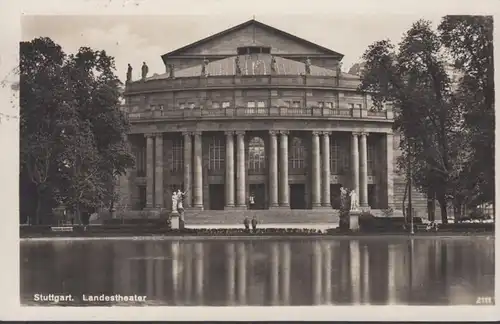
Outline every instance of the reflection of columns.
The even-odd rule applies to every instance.
[[[393,134],[389,133],[386,136],[386,163],[387,167],[386,171],[387,183],[386,190],[387,188],[387,194],[388,208],[394,207],[394,186],[393,161],[394,158],[393,153]]]
[[[369,273],[370,275],[369,254],[369,250],[368,245],[364,245],[363,250],[363,256],[362,261],[363,259],[363,300],[364,304],[368,304],[371,302],[370,297],[370,278]]]
[[[396,247],[391,244],[388,247],[388,285],[389,285],[388,289],[388,293],[387,304],[389,305],[393,305],[397,303],[397,292],[396,288],[398,280],[396,273]]]
[[[281,291],[282,305],[290,305],[290,280],[291,262],[291,258],[290,243],[285,242],[281,244],[282,251],[281,256],[282,258],[280,263],[281,265]]]
[[[172,266],[172,281],[174,300],[174,304],[177,304],[178,300],[179,290],[179,284],[178,275],[181,269],[179,269],[179,250],[180,246],[179,242],[172,242],[171,244]]]
[[[156,208],[164,208],[164,199],[163,176],[163,162],[164,158],[163,153],[163,133],[157,133],[155,140],[156,149],[155,153],[156,157],[155,168],[155,202]]]
[[[194,135],[194,207],[199,208],[203,208],[203,181],[202,158],[202,139],[201,132],[195,132]]]
[[[246,287],[247,289],[246,274],[247,267],[246,260],[247,262],[246,256],[245,243],[239,243],[237,246],[237,250],[238,264],[237,268],[238,272],[237,278],[238,282],[238,299],[240,305],[246,305],[246,294],[247,296]]]
[[[316,305],[321,304],[322,300],[322,251],[321,247],[320,242],[316,241],[317,242],[313,242],[313,272],[312,276],[313,284],[313,304]]]
[[[228,304],[230,305],[234,304],[235,298],[235,275],[236,267],[235,252],[235,248],[234,243],[229,243],[226,245],[227,263],[227,273],[226,277],[227,281],[226,282],[227,294]]]
[[[280,199],[279,204],[283,207],[289,207],[289,192],[288,169],[288,131],[280,131],[280,157],[279,170],[280,184],[279,182]]]
[[[350,268],[351,272],[351,283],[352,301],[351,299],[352,304],[360,304],[360,260],[359,241],[353,239],[350,243],[350,254],[351,264]]]
[[[191,133],[187,132],[183,132],[184,142],[184,178],[183,183],[184,181],[184,186],[183,190],[186,191],[184,202],[184,208],[191,207],[192,202],[191,187],[192,158],[192,150],[193,152]]]
[[[322,141],[322,186],[323,184],[322,193],[322,206],[327,207],[331,207],[330,184],[330,176],[331,172],[330,167],[330,132],[323,132]]]
[[[313,208],[321,206],[321,168],[320,151],[320,147],[319,132],[313,130],[312,135],[312,206]]]
[[[196,291],[197,305],[201,306],[203,302],[203,287],[204,265],[204,258],[203,243],[195,243],[195,268],[196,274],[195,281]]]
[[[331,250],[333,245],[328,241],[324,241],[323,244],[324,260],[324,264],[323,268],[324,272],[324,285],[325,289],[324,294],[324,304],[331,304],[332,288],[331,276],[332,270],[332,254]]]
[[[360,198],[360,206],[364,207],[368,206],[368,172],[367,167],[368,169],[367,160],[367,139],[368,133],[361,133],[360,140],[360,148],[359,146],[360,154],[360,190],[359,194]]]
[[[153,260],[155,266],[154,271],[155,279],[154,286],[157,300],[164,300],[165,296],[164,295],[164,286],[165,288],[164,279],[165,281],[164,274],[165,274],[164,267],[164,260],[162,259],[158,259]],[[159,245],[156,245],[155,249],[156,251],[156,255],[161,256],[163,255]]]
[[[277,136],[276,131],[270,131],[270,155],[269,178],[269,191],[270,207],[278,207],[278,151]]]
[[[351,151],[352,175],[353,176],[352,181],[352,186],[356,193],[359,195],[359,159],[358,138],[358,133],[352,133]]]
[[[279,301],[279,247],[278,243],[272,243],[271,246],[271,305],[278,305]]]
[[[246,207],[246,191],[245,184],[246,186],[245,179],[246,167],[245,158],[245,145],[244,141],[245,131],[236,131],[237,139],[237,173],[236,177],[237,181],[237,187],[236,191],[237,195],[237,206],[241,208]]]
[[[154,200],[154,159],[154,141],[153,134],[145,134],[146,140],[146,208],[153,208]]]
[[[225,132],[226,138],[226,145],[225,168],[226,168],[225,175],[225,193],[226,197],[225,206],[230,208],[235,206],[234,196],[235,192],[234,181],[235,176],[234,175],[234,131],[229,131]]]
[[[188,304],[191,300],[192,286],[192,276],[193,278],[192,269],[192,260],[193,262],[192,253],[192,247],[191,243],[186,243],[184,246],[184,260],[183,258],[184,264],[184,299],[184,303],[188,302]]]

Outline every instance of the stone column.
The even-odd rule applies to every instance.
[[[279,205],[282,207],[289,207],[289,193],[288,170],[288,131],[280,131],[280,153],[279,174],[280,180],[279,187],[280,197]]]
[[[237,139],[237,175],[236,173],[237,186],[236,190],[237,196],[237,208],[246,208],[246,184],[245,180],[246,176],[245,150],[245,144],[244,140],[245,132],[243,131],[236,131]]]
[[[330,177],[331,173],[330,166],[330,132],[323,132],[322,143],[322,202],[322,206],[331,208],[330,184]]]
[[[195,208],[203,209],[203,185],[202,152],[202,137],[201,132],[195,132],[194,135],[194,204],[193,204]]]
[[[238,299],[240,305],[246,305],[247,289],[247,259],[246,255],[245,242],[240,242],[242,243],[238,243],[237,247],[238,267],[237,266],[238,272],[237,276],[238,278]]]
[[[367,139],[368,133],[361,133],[360,138],[360,149],[359,147],[360,155],[360,190],[359,194],[360,200],[360,207],[368,207],[368,172],[367,167],[368,169],[367,160]]]
[[[386,193],[387,197],[387,202],[388,208],[394,208],[394,173],[393,175],[394,170],[393,161],[394,157],[393,152],[393,134],[389,132],[386,136],[386,161],[387,165],[386,170],[386,179],[387,183],[386,187],[387,191]]]
[[[279,301],[279,247],[278,243],[272,243],[271,246],[271,302],[272,305],[278,305]]]
[[[312,135],[312,207],[316,208],[321,206],[321,168],[320,151],[320,147],[319,132],[313,130]]]
[[[154,166],[154,141],[153,134],[145,134],[146,140],[146,208],[154,208],[154,174],[155,173]]]
[[[227,269],[226,282],[227,294],[228,304],[233,306],[235,299],[235,277],[236,267],[235,248],[234,243],[229,243],[226,245],[227,263]]]
[[[225,173],[225,193],[226,199],[225,204],[225,208],[234,208],[235,204],[235,190],[234,181],[235,177],[234,172],[234,131],[229,131],[225,132],[226,138],[226,145],[225,168],[226,168]]]
[[[192,166],[192,154],[193,150],[192,145],[192,133],[188,132],[183,133],[184,154],[183,152],[184,158],[184,177],[183,181],[184,185],[183,191],[187,191],[185,196],[184,203],[185,208],[191,207],[192,203],[192,186],[191,182]]]
[[[281,246],[282,250],[281,257],[281,272],[280,270],[281,276],[281,293],[282,305],[288,306],[290,303],[290,290],[291,268],[291,256],[290,243],[284,241]]]
[[[277,131],[270,131],[270,157],[269,162],[270,160],[269,173],[269,183],[270,207],[278,207],[278,152],[277,135]]]
[[[163,152],[163,133],[157,133],[155,140],[156,149],[155,156],[156,154],[155,173],[155,208],[164,208],[164,202],[163,169],[164,165],[163,160],[164,159]]]
[[[358,137],[359,133],[354,133],[353,131],[352,136],[351,148],[352,178],[352,186],[358,196],[359,196],[359,156],[358,141]]]

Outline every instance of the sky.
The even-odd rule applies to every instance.
[[[233,13],[229,15],[172,15],[168,16],[120,15],[109,16],[55,15],[24,15],[21,20],[21,35],[23,42],[38,37],[49,37],[61,46],[66,53],[73,53],[83,46],[88,46],[96,50],[104,49],[110,55],[115,57],[117,73],[121,81],[125,79],[128,62],[134,67],[134,79],[140,78],[140,67],[143,61],[148,63],[150,75],[165,73],[165,68],[161,59],[161,55],[246,21],[253,18],[251,11],[247,13]],[[358,62],[369,45],[378,40],[389,39],[396,44],[400,41],[404,33],[411,27],[412,23],[422,18],[431,21],[436,27],[442,15],[360,14],[331,14],[299,15],[259,14],[254,19],[343,54],[343,70],[347,71],[353,64]]]

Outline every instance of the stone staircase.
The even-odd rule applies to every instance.
[[[185,214],[185,221],[186,225],[242,225],[245,217],[251,218],[256,217],[260,224],[339,224],[339,214],[338,210],[328,209],[323,210],[237,210],[233,211],[225,210],[207,210],[203,211],[187,210]]]

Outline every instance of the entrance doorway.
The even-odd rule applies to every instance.
[[[253,193],[254,197],[254,202],[253,206],[247,206],[250,208],[262,210],[260,209],[266,209],[266,190],[265,185],[264,183],[260,183],[258,184],[249,184],[249,198]]]
[[[376,206],[376,185],[374,184],[369,184],[368,187],[368,204],[371,208],[375,208]]]
[[[290,184],[290,208],[293,209],[306,209],[305,185],[306,184]]]
[[[341,205],[341,198],[340,191],[341,185],[339,184],[331,184],[330,187],[331,200],[332,208],[335,209],[340,209]]]
[[[224,184],[210,184],[209,187],[209,209],[212,210],[224,210],[225,200],[225,191]]]

